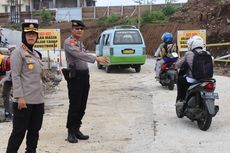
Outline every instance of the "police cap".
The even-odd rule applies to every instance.
[[[72,27],[81,27],[85,29],[86,27],[86,26],[82,21],[78,20],[71,20],[72,24]]]
[[[38,24],[36,23],[23,23],[22,26],[22,31],[25,32],[34,32],[38,33]]]

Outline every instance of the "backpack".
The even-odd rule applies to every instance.
[[[198,80],[202,79],[206,79],[214,77],[213,76],[213,63],[211,55],[209,55],[206,51],[202,51],[198,52],[194,50],[192,51],[194,54],[194,55],[192,67],[192,72],[193,78]]]

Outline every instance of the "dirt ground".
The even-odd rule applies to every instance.
[[[220,99],[216,101],[220,107],[220,111],[214,119],[210,129],[206,132],[199,130],[195,122],[192,122],[185,117],[181,120],[176,117],[174,105],[176,94],[176,88],[172,91],[162,87],[159,83],[154,80],[154,76],[153,67],[155,60],[150,58],[142,68],[141,72],[137,73],[132,69],[114,71],[108,74],[103,70],[98,70],[95,63],[90,65],[91,81],[91,88],[85,116],[83,120],[82,131],[90,135],[90,139],[86,141],[80,141],[76,144],[71,144],[66,142],[67,132],[65,126],[68,107],[68,102],[66,82],[62,81],[55,93],[46,96],[46,109],[38,147],[38,153],[229,153],[230,147],[230,126],[229,122],[230,118],[230,105],[229,101],[230,77],[215,75],[217,82],[217,86],[216,90],[219,94]],[[12,127],[12,123],[0,123],[0,153],[5,153],[7,143]],[[25,140],[20,148],[19,153],[23,153],[25,146]]]

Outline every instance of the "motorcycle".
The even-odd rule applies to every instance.
[[[175,64],[172,62],[167,62],[169,63],[164,63],[161,67],[161,71],[159,77],[159,81],[162,86],[164,86],[168,87],[169,90],[173,90],[176,83],[177,82],[178,74],[177,70],[175,68]]]
[[[214,93],[215,88],[216,84],[216,80],[214,79],[209,79],[205,80],[200,80],[191,85],[188,89],[186,93],[186,97],[184,102],[177,101],[176,104],[176,113],[178,118],[182,118],[184,116],[188,117],[191,121],[197,121],[197,122],[199,129],[203,130],[204,131],[208,130],[212,122],[212,118],[216,115],[219,110],[219,106],[215,104],[215,99],[219,99],[218,94],[219,93]]]

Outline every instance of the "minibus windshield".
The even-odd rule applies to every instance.
[[[141,44],[143,43],[139,32],[134,30],[118,30],[120,31],[116,31],[114,35],[114,44]]]

